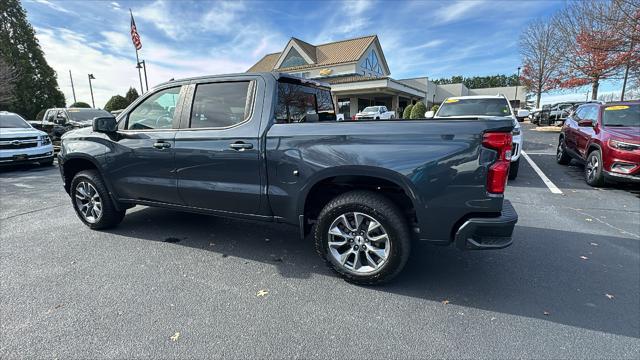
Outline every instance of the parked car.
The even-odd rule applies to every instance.
[[[47,134],[34,128],[18,114],[5,111],[0,111],[0,164],[5,165],[9,164],[28,163],[38,163],[42,165],[51,165],[54,159],[53,154],[53,148],[51,140]]]
[[[445,119],[430,121],[367,122],[363,121],[337,122],[329,85],[276,73],[253,73],[195,78],[164,83],[139,98],[117,117],[95,118],[93,126],[65,133],[58,158],[65,189],[80,220],[93,230],[114,227],[124,219],[126,209],[137,204],[248,219],[282,222],[298,226],[301,237],[312,232],[317,251],[330,267],[346,279],[355,283],[372,284],[388,280],[400,272],[408,258],[413,238],[445,246],[454,243],[461,249],[497,249],[509,246],[517,215],[509,202],[503,198],[509,167],[513,124],[512,119]]]
[[[518,108],[520,109],[514,109],[514,113],[518,122],[522,122],[527,118],[529,117],[530,112],[528,109],[524,109]]]
[[[395,112],[388,110],[386,106],[370,106],[365,108],[360,112],[355,115],[355,120],[376,120],[395,119]]]
[[[110,116],[110,113],[104,110],[89,108],[51,108],[46,111],[42,119],[28,122],[35,128],[44,131],[50,136],[55,145],[57,145],[62,135],[68,131],[78,128],[91,126],[93,118],[98,117]]]
[[[472,117],[479,120],[508,118],[512,121],[513,127],[512,134],[513,144],[509,174],[509,179],[516,179],[518,174],[519,166],[520,152],[522,148],[523,138],[520,125],[508,100],[502,95],[489,96],[483,95],[481,96],[471,96],[449,97],[441,104],[437,112],[428,111],[425,115],[427,118],[444,119],[454,117]],[[525,116],[524,111],[520,109],[521,113],[517,115]]]
[[[640,101],[627,101],[629,102],[595,103],[590,103],[579,106],[575,112],[567,118],[561,132],[557,148],[557,162],[564,165],[568,164],[572,158],[585,164],[584,176],[587,183],[592,186],[602,186],[608,181],[640,182]]]

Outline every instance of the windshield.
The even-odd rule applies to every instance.
[[[603,111],[602,122],[604,126],[634,127],[640,127],[640,104],[630,104],[628,105],[614,105],[605,107]]]
[[[68,109],[67,112],[71,120],[81,122],[91,120],[96,117],[111,117],[112,115],[108,112],[104,110],[96,109]]]
[[[370,106],[365,108],[364,108],[362,112],[378,112],[379,110],[380,109],[376,106]]]
[[[511,113],[508,102],[503,98],[494,98],[488,99],[448,99],[440,106],[437,117],[464,116],[510,116]]]
[[[15,114],[2,114],[0,117],[0,128],[30,128],[31,126],[23,119],[19,116]]]

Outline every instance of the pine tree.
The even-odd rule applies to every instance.
[[[122,95],[115,95],[110,98],[110,99],[105,105],[104,110],[109,111],[109,112],[117,110],[121,110],[127,107],[129,103],[127,102],[126,98],[121,96]]]
[[[128,103],[129,104],[130,104],[139,97],[139,95],[136,89],[132,87],[131,86],[127,92],[126,91],[125,97]]]
[[[36,38],[34,29],[27,21],[26,14],[19,0],[1,0],[0,5],[0,56],[6,61],[7,65],[15,70],[17,74],[13,83],[13,100],[4,110],[15,112],[28,119],[34,119],[38,112],[44,108],[65,106],[65,98],[63,93],[59,90],[55,71],[47,64],[42,50]],[[0,87],[9,86],[3,82]]]

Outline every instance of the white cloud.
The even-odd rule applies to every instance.
[[[35,2],[40,4],[45,5],[55,10],[65,13],[72,13],[71,11],[61,6],[57,3],[52,2],[48,0],[32,0]]]
[[[463,1],[461,0],[456,2],[451,5],[445,5],[436,10],[432,17],[436,23],[443,24],[455,21],[461,20],[469,15],[478,15],[471,12],[484,3],[484,0],[468,1]]]
[[[444,43],[444,41],[439,39],[435,39],[437,40],[432,40],[425,43],[424,44],[408,48],[407,50],[411,51],[423,49],[436,47]]]
[[[107,31],[100,33],[106,41],[97,43],[90,41],[82,34],[59,28],[36,28],[37,36],[49,64],[57,73],[58,84],[65,95],[68,103],[74,102],[69,77],[69,69],[73,74],[77,101],[92,102],[88,85],[87,74],[93,73],[97,80],[92,81],[96,106],[103,107],[110,97],[117,94],[123,95],[130,86],[140,89],[133,48],[127,35]],[[148,65],[147,74],[150,87],[173,78],[177,79],[181,78],[211,74],[243,72],[255,62],[247,57],[224,56],[207,54],[196,54],[184,49],[173,49],[147,39],[141,55]]]
[[[110,3],[112,7],[112,8],[116,9],[120,9],[121,7],[121,5],[117,2],[112,2]]]
[[[334,10],[331,11],[331,16],[323,18],[322,22],[326,25],[319,31],[317,37],[311,41],[315,44],[319,44],[338,40],[342,40],[357,35],[367,27],[376,21],[368,11],[374,8],[374,2],[369,0],[358,0],[354,1],[347,1],[342,3],[340,11]],[[374,12],[373,16],[378,13]],[[344,16],[348,13],[348,17]]]

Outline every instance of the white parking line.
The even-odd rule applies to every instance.
[[[521,151],[521,155],[524,156],[524,157],[534,170],[540,177],[542,180],[552,193],[557,194],[562,194],[562,191],[549,179],[528,155],[525,151]]]

